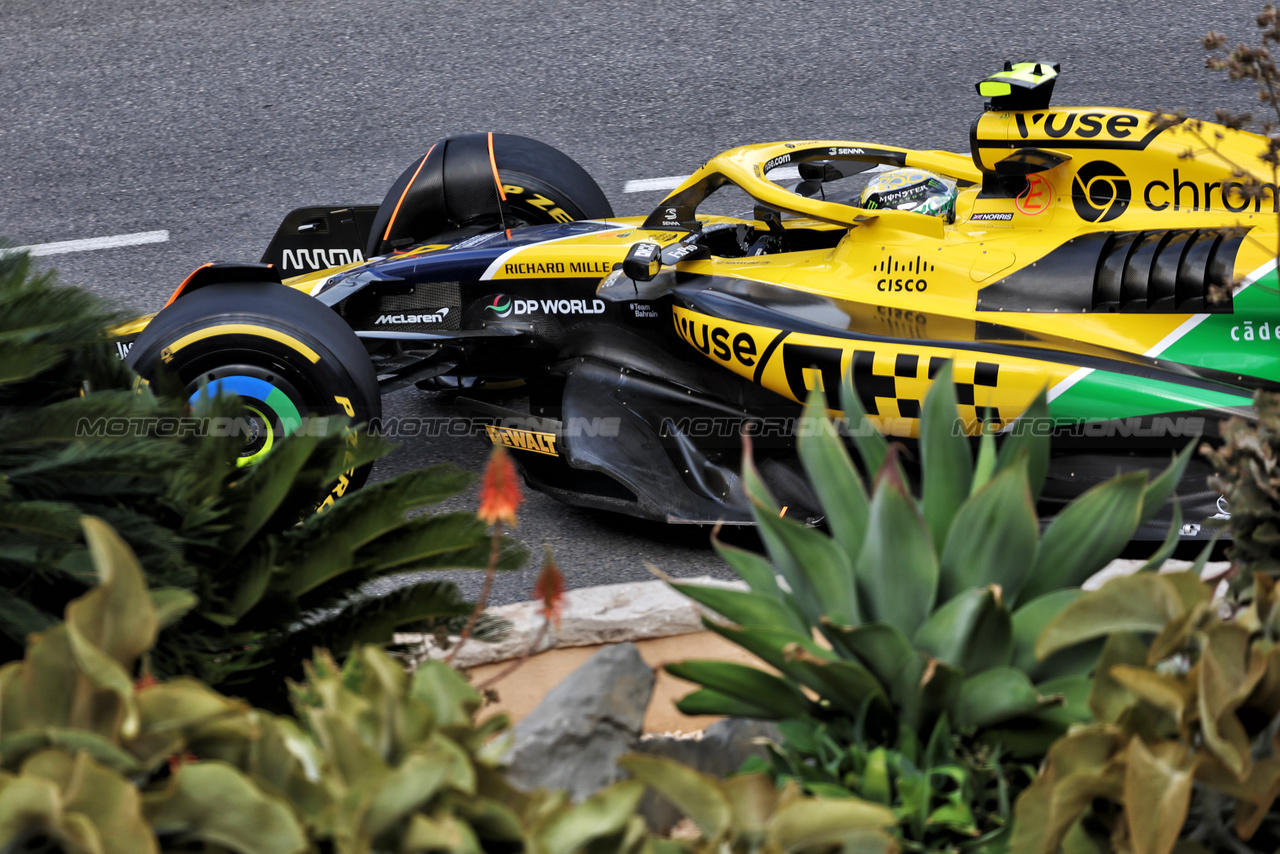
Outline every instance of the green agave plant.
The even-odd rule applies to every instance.
[[[1014,843],[1018,852],[1096,854],[1116,850],[1147,854],[1276,850],[1280,845],[1280,814],[1275,805],[1280,785],[1280,591],[1269,574],[1255,574],[1253,602],[1229,619],[1224,619],[1211,587],[1195,571],[1116,578],[1071,604],[1040,634],[1039,651],[1046,656],[1103,637],[1107,638],[1089,701],[1098,722],[1073,730],[1052,747],[1039,777],[1017,803]]]
[[[1001,765],[1010,757],[1038,758],[1072,724],[1090,720],[1087,698],[1098,647],[1076,648],[1037,660],[1034,640],[1043,626],[1080,595],[1078,585],[1121,553],[1136,529],[1168,501],[1191,452],[1188,447],[1154,480],[1142,472],[1119,476],[1088,491],[1062,510],[1041,534],[1035,507],[1047,470],[1048,438],[1031,431],[1009,435],[998,453],[991,435],[983,435],[976,458],[958,425],[955,393],[948,367],[935,382],[925,402],[920,439],[922,496],[912,496],[892,448],[866,422],[847,374],[842,396],[866,470],[877,473],[870,496],[837,431],[831,427],[821,391],[810,396],[799,446],[800,457],[825,513],[829,534],[784,518],[747,458],[743,476],[768,557],[717,543],[720,554],[749,585],[746,591],[674,583],[676,588],[724,619],[706,621],[707,627],[759,657],[777,672],[723,661],[689,661],[668,666],[668,672],[702,686],[677,704],[686,713],[732,715],[784,721],[785,740],[775,770],[802,779],[813,792],[852,791],[898,808],[905,843],[917,847],[995,844],[1005,829],[1022,770]],[[1173,551],[1179,519],[1152,563],[1158,564]],[[1024,416],[1029,420],[1048,418],[1043,393]]]

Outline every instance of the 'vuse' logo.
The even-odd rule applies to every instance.
[[[1131,198],[1131,186],[1125,174],[1117,165],[1104,161],[1093,161],[1082,166],[1073,180],[1073,200],[1076,213],[1083,219],[1090,222],[1108,222],[1118,217],[1126,210]]]

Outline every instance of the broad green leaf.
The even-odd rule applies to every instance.
[[[198,597],[190,591],[179,588],[152,588],[150,593],[157,617],[158,628],[163,629],[179,621],[183,616],[197,605],[199,601]]]
[[[67,623],[88,642],[128,669],[153,644],[158,630],[158,621],[143,571],[134,554],[113,529],[96,517],[83,517],[81,523],[100,582],[99,586],[67,607]]]
[[[232,766],[219,762],[184,763],[163,796],[147,801],[146,815],[158,835],[178,835],[247,854],[291,854],[307,850],[307,836],[291,808],[285,801],[264,792]]]
[[[1082,728],[1063,737],[1051,749],[1041,772],[1017,802],[1010,850],[1024,854],[1054,854],[1070,831],[1098,797],[1121,802],[1124,776],[1123,765],[1110,760],[1124,745],[1116,732],[1091,728]]]
[[[1134,736],[1129,743],[1124,781],[1124,810],[1134,854],[1168,854],[1184,830],[1191,797],[1197,761],[1193,755],[1186,755],[1175,742],[1167,742],[1157,745],[1154,751],[1148,748],[1140,737]]]
[[[1142,510],[1139,519],[1139,525],[1144,524],[1159,512],[1174,494],[1199,439],[1195,439],[1174,457],[1169,466],[1147,484],[1143,494]]]
[[[60,790],[60,816],[64,822],[77,813],[87,821],[101,839],[104,854],[127,854],[158,851],[154,833],[143,816],[142,796],[133,783],[114,770],[99,764],[83,754],[73,756],[61,751],[49,750],[32,756],[22,766],[22,777],[41,778],[55,782]],[[6,848],[12,845],[15,837],[8,837]],[[5,801],[4,792],[0,790],[0,806]],[[27,846],[17,845],[19,850]]]
[[[1035,711],[1053,702],[1040,695],[1025,674],[1010,667],[996,667],[964,679],[956,704],[954,722],[957,729],[963,731],[975,731],[996,725]]]
[[[730,803],[733,827],[740,837],[763,833],[778,804],[779,794],[771,778],[765,773],[739,773],[719,781],[721,790]]]
[[[1130,665],[1137,667],[1146,667],[1147,645],[1133,632],[1120,631],[1107,635],[1094,677],[1094,683],[1089,698],[1089,707],[1097,721],[1112,723],[1121,721],[1126,713],[1137,701],[1137,697],[1111,675],[1117,666]]]
[[[795,717],[810,713],[812,704],[797,687],[788,681],[750,666],[724,661],[694,660],[666,665],[665,669],[673,675],[725,695],[762,708],[779,717]]]
[[[803,415],[805,427],[798,440],[798,453],[811,485],[818,497],[833,539],[851,559],[857,555],[866,530],[869,511],[869,500],[863,483],[833,422],[827,417],[825,394],[816,388],[809,396]]]
[[[856,798],[839,799],[794,799],[780,807],[770,825],[769,836],[782,852],[823,850],[834,843],[844,843],[842,851],[861,852],[892,850],[893,843],[888,832],[898,822],[892,810],[885,806],[869,803]]]
[[[1138,526],[1146,477],[1144,471],[1115,477],[1090,489],[1074,500],[1056,516],[1043,535],[1033,572],[1024,585],[1021,596],[1028,599],[1059,589],[1079,585],[1121,553]]]
[[[1034,565],[1039,533],[1038,519],[1027,488],[1025,466],[1019,462],[1000,472],[960,506],[941,555],[938,596],[939,601],[946,601],[969,589],[997,585],[1005,602],[1014,603]]]
[[[863,462],[865,472],[877,472],[881,469],[888,451],[888,443],[869,420],[852,380],[852,363],[842,378],[840,403],[850,434],[853,438]]]
[[[957,400],[952,378],[952,364],[949,359],[935,377],[924,402],[919,439],[921,457],[922,503],[923,515],[935,543],[946,542],[957,512],[969,495],[973,476],[973,460],[969,440],[958,417]]]
[[[1001,601],[998,589],[989,588],[966,590],[934,611],[915,634],[914,643],[917,648],[971,675],[987,669],[1008,664],[1012,654],[1012,627],[1009,613]]]
[[[938,586],[939,570],[933,544],[923,519],[899,482],[881,477],[873,496],[867,536],[856,562],[858,602],[866,622],[887,622],[905,634],[912,635],[932,610]]]
[[[733,813],[730,799],[723,790],[721,781],[714,777],[700,773],[676,761],[662,757],[632,753],[619,758],[618,764],[635,778],[650,787],[698,825],[705,839],[719,840],[730,830]]]
[[[1173,576],[1186,574],[1160,574],[1143,573],[1109,579],[1100,589],[1088,593],[1067,605],[1046,627],[1036,643],[1036,655],[1042,659],[1060,649],[1098,637],[1104,637],[1118,631],[1158,633],[1169,623],[1186,612],[1187,606],[1177,580]],[[1193,582],[1203,588],[1205,601],[1211,595],[1196,578]]]
[[[956,668],[936,659],[918,656],[902,677],[908,689],[903,692],[899,701],[902,722],[917,732],[926,731],[933,726],[941,715],[946,714],[950,720],[955,721],[954,709],[958,701],[965,675]]]
[[[809,625],[786,604],[765,594],[717,586],[681,583],[671,583],[671,587],[689,598],[740,626],[747,627],[768,627],[789,630],[806,638],[811,632]]]
[[[591,841],[620,833],[633,814],[645,790],[644,784],[638,780],[616,783],[592,795],[581,803],[566,808],[535,828],[534,834],[540,843],[537,850],[552,854],[576,854],[589,848]]]
[[[1109,677],[1137,697],[1162,710],[1182,728],[1189,713],[1193,711],[1196,699],[1195,685],[1186,679],[1164,674],[1145,667],[1121,664],[1113,664],[1108,671]]]
[[[447,739],[433,739],[424,746],[406,753],[376,790],[369,792],[369,807],[361,823],[371,838],[376,838],[402,821],[441,791],[447,790],[455,778],[470,778],[474,790],[474,774],[467,754]]]
[[[1264,673],[1262,668],[1249,668],[1249,630],[1235,624],[1217,624],[1206,630],[1202,644],[1199,671],[1198,700],[1202,734],[1207,748],[1238,776],[1246,774],[1251,763],[1249,736],[1235,712],[1245,701]]]
[[[1047,399],[1047,389],[1042,389],[1030,406],[1008,427],[1008,434],[1001,445],[997,463],[997,472],[1002,471],[1021,460],[1025,460],[1028,484],[1033,504],[1039,500],[1047,476],[1049,461],[1051,422]]]

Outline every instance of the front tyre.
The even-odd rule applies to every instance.
[[[331,309],[304,294],[274,282],[249,282],[211,285],[183,297],[159,313],[133,343],[127,362],[145,378],[153,379],[161,369],[171,372],[182,385],[184,394],[193,405],[201,394],[224,392],[236,395],[244,405],[245,444],[237,464],[250,465],[263,457],[280,438],[297,430],[308,416],[346,416],[356,423],[367,423],[381,416],[381,402],[376,375],[365,349],[353,332]],[[320,504],[324,506],[365,482],[371,465],[347,469]],[[348,443],[349,458],[353,461],[361,436],[353,432]]]

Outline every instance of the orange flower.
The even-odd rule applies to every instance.
[[[483,479],[480,494],[480,506],[477,516],[484,522],[491,525],[501,522],[513,528],[517,525],[516,511],[523,500],[514,466],[502,445],[495,444],[492,451]]]
[[[158,680],[148,671],[141,674],[134,682],[134,691],[139,692],[143,691],[158,684]]]
[[[565,588],[563,577],[554,561],[550,546],[545,546],[544,564],[535,584],[533,596],[542,603],[542,613],[545,619],[555,623],[557,630],[560,626]]]

